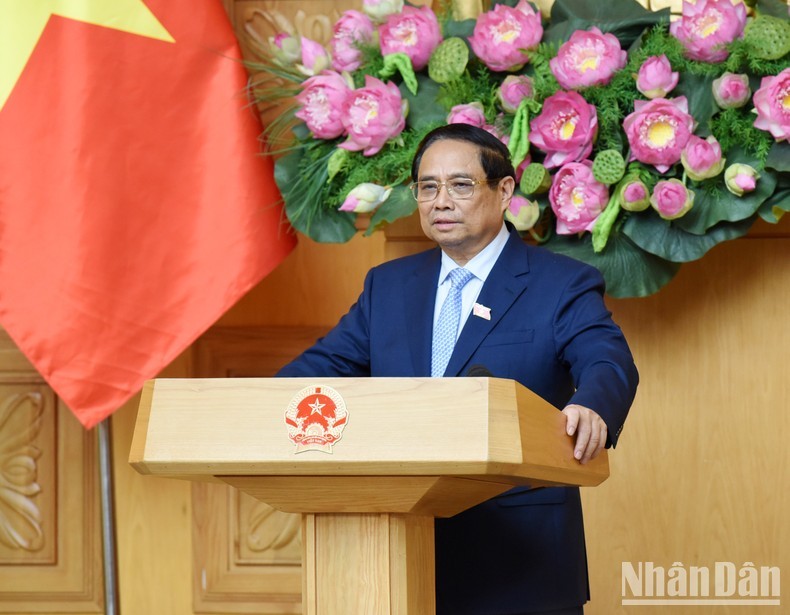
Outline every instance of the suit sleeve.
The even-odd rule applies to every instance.
[[[295,359],[283,367],[276,375],[280,377],[349,377],[370,375],[370,301],[374,275],[373,269],[366,276],[363,291],[357,301],[330,332]]]
[[[604,303],[604,282],[600,273],[592,267],[584,266],[572,276],[561,295],[553,318],[554,336],[557,355],[569,367],[576,391],[568,403],[587,407],[598,413],[607,424],[608,434],[607,446],[615,446],[635,394],[638,381],[638,373],[630,350],[621,330],[614,322]]]

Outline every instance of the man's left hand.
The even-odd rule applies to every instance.
[[[607,440],[607,426],[601,417],[594,411],[583,406],[570,404],[561,411],[567,416],[566,431],[569,436],[576,434],[576,440],[574,456],[580,463],[584,464],[597,457],[604,448]]]

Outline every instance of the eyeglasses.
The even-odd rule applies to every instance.
[[[475,180],[467,178],[455,178],[443,182],[439,182],[431,180],[414,182],[410,185],[410,189],[414,198],[419,202],[429,202],[436,199],[443,185],[445,187],[450,198],[458,200],[465,200],[473,197],[477,185],[500,181],[501,178],[497,179],[489,179]]]

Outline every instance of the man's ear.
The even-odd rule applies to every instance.
[[[505,209],[509,206],[511,198],[512,198],[515,190],[515,180],[511,177],[505,177],[500,182],[498,187],[501,197],[502,208],[503,214]]]

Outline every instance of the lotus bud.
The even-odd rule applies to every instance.
[[[646,185],[636,176],[624,178],[619,187],[617,194],[618,201],[622,209],[634,212],[642,211],[650,206],[650,193]]]
[[[694,193],[687,188],[680,180],[673,179],[659,181],[655,186],[650,201],[651,204],[661,217],[667,220],[673,220],[679,218],[684,215],[692,208],[694,199]]]
[[[733,194],[740,197],[747,193],[756,190],[756,183],[760,176],[758,172],[752,167],[745,164],[737,163],[731,165],[726,169],[724,174],[725,184],[728,190]]]
[[[512,197],[509,207],[505,212],[505,218],[515,226],[516,230],[524,232],[530,229],[536,224],[540,216],[540,211],[538,203],[518,195]]]
[[[749,102],[751,95],[748,76],[744,74],[737,74],[725,72],[722,76],[712,82],[712,91],[713,97],[717,105],[722,109],[742,107]]]
[[[339,210],[344,212],[367,213],[372,211],[386,201],[393,189],[388,186],[384,187],[373,183],[362,183],[351,190]]]

